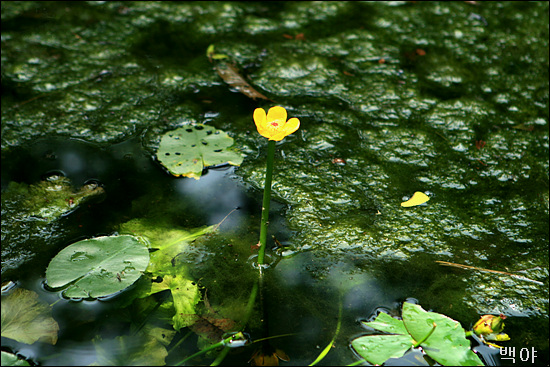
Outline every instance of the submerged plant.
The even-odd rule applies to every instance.
[[[267,226],[269,214],[272,178],[275,147],[275,142],[280,140],[293,133],[299,128],[300,122],[298,118],[292,118],[287,121],[287,112],[284,107],[276,106],[269,109],[267,115],[263,108],[258,108],[254,111],[253,118],[259,133],[263,136],[269,139],[268,145],[266,173],[262,209],[258,262],[260,265],[264,264],[264,259],[267,236]]]

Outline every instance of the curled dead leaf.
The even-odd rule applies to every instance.
[[[230,86],[250,98],[255,100],[258,98],[271,101],[270,99],[257,91],[241,76],[235,66],[227,63],[219,63],[216,67],[217,72],[224,81]]]

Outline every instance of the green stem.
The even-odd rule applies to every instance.
[[[226,347],[220,353],[217,357],[211,364],[211,366],[218,366],[223,360],[227,355],[229,352],[230,348]]]
[[[264,258],[267,239],[267,228],[269,216],[269,212],[271,191],[273,166],[275,147],[275,141],[269,140],[268,144],[266,173],[262,209],[260,233],[260,248],[258,254],[258,261],[260,272],[260,277],[254,285],[247,304],[245,318],[239,330],[243,331],[251,316],[259,290],[262,286],[262,266],[264,263]],[[223,361],[229,350],[226,346],[211,365],[218,365]],[[196,356],[223,344],[225,340],[211,347],[197,353],[192,356],[185,359],[184,362]]]
[[[259,282],[257,282],[259,281],[255,282],[248,301],[246,308],[244,320],[239,329],[240,331],[244,330],[244,329],[250,318],[253,311],[258,292]]]
[[[419,347],[422,343],[423,343],[432,335],[435,330],[437,325],[435,324],[437,323],[433,322],[433,327],[429,333],[422,339],[415,344],[414,345],[415,348]]]
[[[355,366],[359,365],[363,363],[367,363],[369,362],[365,359],[360,359],[362,360],[359,360],[350,364],[346,365],[347,366]]]
[[[323,359],[329,352],[334,344],[335,341],[339,333],[341,325],[342,313],[342,302],[340,302],[338,319],[336,331],[331,341],[319,355],[309,366],[313,366],[315,365]]]
[[[269,212],[271,192],[272,178],[274,158],[275,146],[275,140],[269,140],[268,145],[267,158],[266,173],[264,191],[262,209],[261,223],[260,234],[260,248],[258,254],[258,262],[261,271],[261,265],[265,264],[264,263],[264,257],[266,245],[267,237],[267,228],[269,216]]]
[[[217,348],[222,346],[230,340],[232,338],[227,338],[200,351],[192,355],[187,357],[175,365],[177,366],[181,366],[182,365],[189,360],[190,360],[208,352],[209,351]]]

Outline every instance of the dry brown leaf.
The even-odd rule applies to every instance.
[[[257,91],[251,86],[246,81],[239,73],[237,69],[233,65],[225,63],[219,63],[216,67],[216,69],[221,78],[229,85],[245,95],[250,98],[254,99],[258,98],[271,101],[270,99]]]

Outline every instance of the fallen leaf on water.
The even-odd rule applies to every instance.
[[[1,331],[2,337],[9,338],[25,344],[32,344],[37,341],[55,345],[57,341],[59,328],[58,324],[52,317],[52,313],[51,306],[41,301],[37,293],[24,289],[17,289],[7,296],[2,298],[2,318]]]
[[[401,203],[401,206],[406,207],[418,206],[429,201],[429,197],[425,194],[421,192],[415,192],[412,197],[408,200],[404,202]]]
[[[239,73],[236,68],[232,65],[227,63],[221,63],[216,65],[216,69],[221,78],[229,85],[245,95],[250,98],[254,99],[258,98],[267,100],[271,100],[270,99],[257,91],[251,86],[245,80]]]

